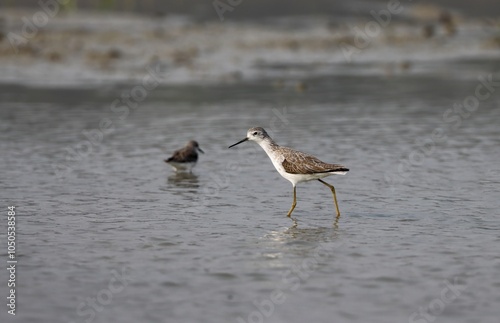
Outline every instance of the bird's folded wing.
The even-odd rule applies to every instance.
[[[313,156],[303,153],[298,152],[293,154],[288,155],[283,159],[282,165],[287,173],[294,174],[312,174],[317,173],[340,172],[344,172],[349,170],[342,165],[338,164],[331,164],[325,163]]]
[[[196,162],[198,157],[196,153],[191,152],[184,149],[180,149],[180,150],[175,151],[173,155],[169,158],[168,157],[167,162]]]

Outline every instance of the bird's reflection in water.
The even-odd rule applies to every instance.
[[[318,227],[300,228],[297,220],[292,218],[293,224],[285,230],[275,231],[269,233],[264,237],[272,241],[284,243],[294,243],[298,242],[311,243],[315,243],[328,242],[337,239],[338,235],[339,226],[338,225],[338,218],[335,219],[331,227]]]
[[[293,222],[295,223],[290,227],[284,231],[282,233],[283,238],[288,241],[295,240],[295,241],[300,240],[306,242],[318,242],[329,241],[333,240],[337,237],[338,223],[337,225],[334,223],[333,227],[302,228],[298,228],[297,222]]]
[[[273,262],[268,262],[268,266],[283,268],[288,268],[299,265],[299,266],[305,261],[312,261],[318,264],[323,264],[335,254],[335,249],[343,244],[339,238],[338,227],[333,226],[300,228],[295,224],[285,230],[273,231],[265,235],[262,240],[263,248],[267,251],[262,255]]]
[[[176,173],[172,175],[167,177],[167,183],[181,188],[188,189],[195,189],[199,188],[199,183],[198,176],[192,173],[178,172],[176,172]]]
[[[339,225],[339,222],[340,216],[336,216],[333,222],[332,226],[335,231],[337,231],[339,228],[338,223]],[[295,218],[291,217],[291,218],[293,222],[290,228],[288,229],[294,229],[298,228],[298,224],[299,224],[298,220]]]

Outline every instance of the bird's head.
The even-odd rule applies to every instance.
[[[228,147],[230,148],[235,146],[246,141],[253,141],[257,143],[259,143],[263,141],[267,138],[269,138],[269,136],[265,130],[263,128],[259,127],[253,127],[255,128],[250,128],[247,132],[247,137],[242,140]]]
[[[199,146],[198,142],[194,140],[190,140],[188,143],[188,147],[189,146],[202,153],[204,153],[204,152]]]

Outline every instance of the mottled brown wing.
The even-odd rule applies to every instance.
[[[173,155],[164,162],[168,162],[185,163],[192,162],[196,162],[198,158],[198,156],[196,152],[192,150],[183,148],[179,150],[175,151]]]
[[[313,156],[301,152],[295,151],[291,153],[286,155],[282,163],[282,165],[287,173],[294,174],[312,174],[316,173],[339,172],[344,172],[349,170],[345,166],[338,164],[331,164],[325,163]]]

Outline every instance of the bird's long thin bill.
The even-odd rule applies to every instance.
[[[228,147],[229,148],[233,147],[248,140],[248,138],[246,138]]]
[[[204,153],[204,151],[200,148],[198,146],[197,150],[202,153]]]

